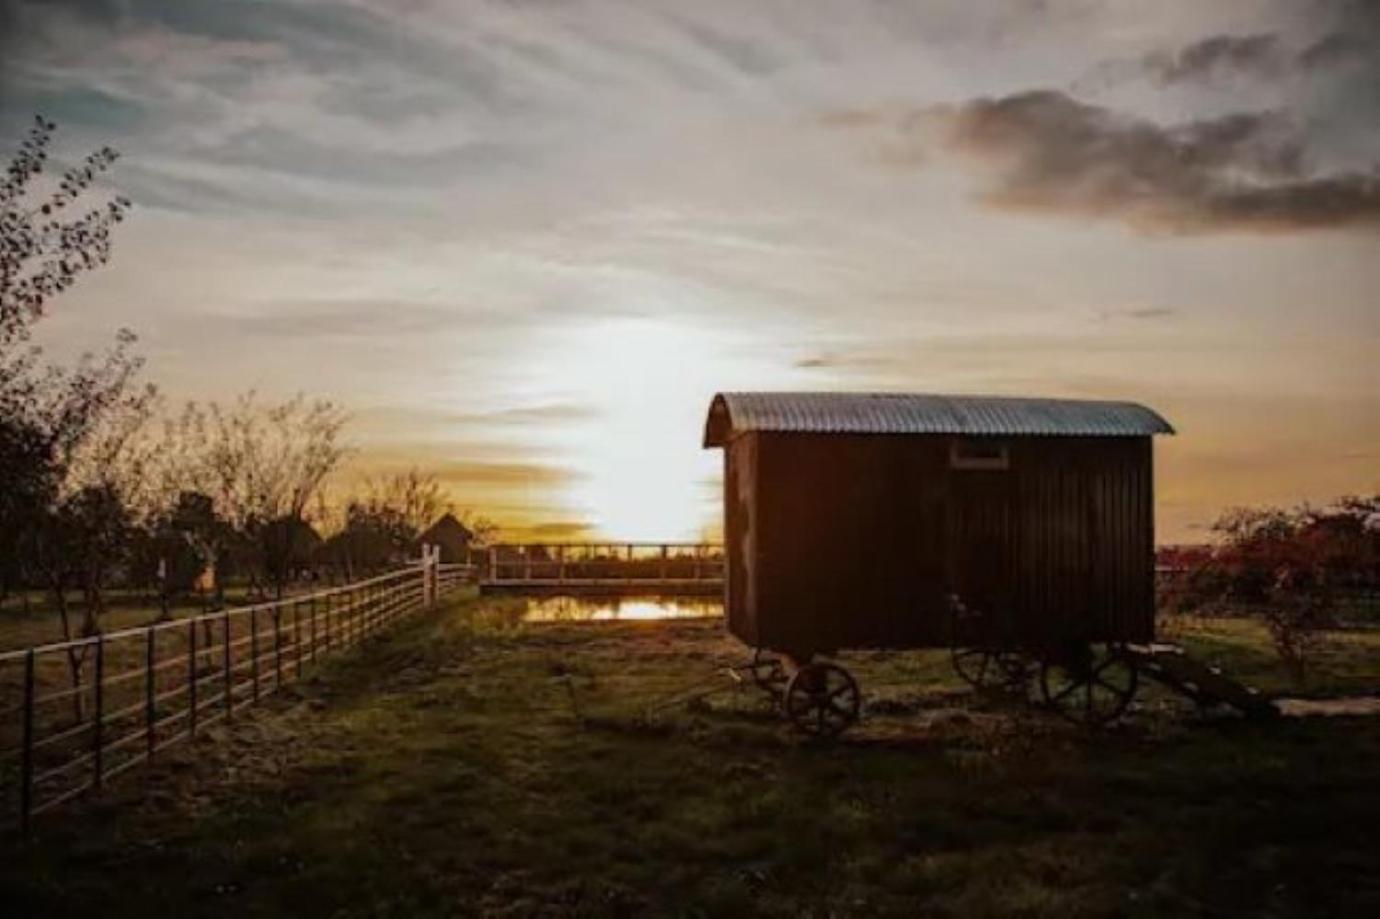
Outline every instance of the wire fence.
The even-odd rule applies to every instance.
[[[428,607],[474,578],[473,566],[441,563],[431,552],[415,565],[350,584],[273,601],[0,654],[0,794],[23,832],[27,832],[33,818],[104,785],[175,744],[193,738],[216,723],[233,721],[237,713],[300,677],[320,659],[341,652],[407,614]]]

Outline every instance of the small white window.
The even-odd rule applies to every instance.
[[[985,470],[1000,471],[1009,469],[1009,451],[1007,445],[998,441],[984,438],[959,438],[951,441],[950,460],[951,468],[965,470]]]

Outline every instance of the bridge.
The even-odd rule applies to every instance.
[[[723,545],[711,543],[585,543],[512,543],[490,546],[478,582],[482,593],[588,594],[593,595],[716,595],[722,593],[724,582]]]

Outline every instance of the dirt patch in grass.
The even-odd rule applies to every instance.
[[[1380,908],[1380,859],[1372,842],[1380,808],[1373,772],[1380,755],[1380,719],[1339,717],[1254,724],[1235,719],[1191,717],[1175,699],[1151,693],[1126,726],[1087,737],[1011,696],[976,696],[956,682],[942,653],[845,655],[867,696],[866,719],[840,743],[821,747],[795,738],[756,691],[723,682],[725,691],[664,709],[655,703],[745,659],[744,650],[711,621],[524,624],[502,603],[471,600],[414,620],[294,686],[250,716],[174,753],[96,800],[46,819],[33,842],[5,839],[0,875],[9,915],[339,915],[958,915],[1375,914]],[[1231,650],[1239,635],[1212,636]],[[1365,666],[1348,658],[1346,680]]]

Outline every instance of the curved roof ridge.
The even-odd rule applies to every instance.
[[[890,392],[721,392],[714,396],[706,422],[704,441],[706,447],[722,446],[733,434],[748,431],[768,431],[828,434],[960,434],[980,436],[1146,436],[1175,433],[1173,427],[1158,413],[1138,403],[1122,401]]]

